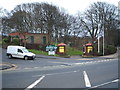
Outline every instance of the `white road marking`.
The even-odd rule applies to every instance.
[[[70,71],[68,72],[63,72],[57,73],[45,74],[45,76],[49,76],[54,75],[62,74],[75,73],[80,71]],[[38,77],[42,75],[33,75],[35,76],[31,76],[34,77]]]
[[[45,76],[43,76],[41,77],[29,86],[24,90],[29,90],[33,88],[39,83],[42,81]]]
[[[36,68],[40,68],[38,67],[33,67]]]
[[[119,79],[115,79],[117,80],[110,81],[99,85],[94,86],[88,89],[97,88],[101,86],[107,85],[113,83],[115,83],[119,81]]]
[[[73,63],[76,65],[80,65],[85,63]]]
[[[109,62],[109,61],[118,60],[118,59],[105,59],[105,60],[98,60],[98,61],[96,60],[96,61],[93,60],[94,61],[80,62],[80,63],[73,63],[71,64],[71,63],[63,63],[63,64],[66,64],[67,66],[74,66],[74,65],[89,65],[89,64],[96,64],[96,63]],[[32,68],[26,67],[26,68],[24,68],[25,70],[29,70],[29,69],[38,69],[38,68],[41,68],[41,67],[31,67]],[[59,65],[59,66],[63,66],[63,65]],[[46,67],[42,67],[42,68],[46,68]],[[51,66],[51,67],[54,67],[54,66]],[[59,61],[58,63],[60,63]],[[62,63],[62,62],[61,62]],[[50,66],[49,66],[50,67]],[[48,67],[47,68],[48,68]],[[20,69],[20,68],[19,69]]]
[[[86,87],[91,87],[91,84],[87,74],[86,71],[83,71],[84,78]]]
[[[112,81],[114,84],[114,82],[118,82],[120,80],[118,79]]]
[[[32,69],[30,68],[23,68],[26,69]]]
[[[76,72],[78,71],[74,71],[72,72]]]
[[[104,62],[104,60],[101,60],[101,62]]]

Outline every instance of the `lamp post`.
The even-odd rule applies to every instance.
[[[105,39],[104,40],[105,37],[105,32],[104,28],[105,30],[104,26],[105,22],[104,24],[104,14],[103,16],[103,57],[104,55],[104,45],[105,41],[104,43]]]
[[[98,53],[100,53],[100,37],[98,37]]]
[[[104,28],[103,30],[103,57],[104,55]]]
[[[100,53],[100,37],[98,35],[98,53]],[[100,24],[98,24],[98,32],[100,29]]]

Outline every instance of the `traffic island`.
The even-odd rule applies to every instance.
[[[82,58],[92,58],[97,56],[89,55],[82,55]]]
[[[7,64],[3,63],[5,64],[0,64],[0,70],[12,70],[16,68],[17,66],[13,64]]]
[[[59,54],[60,57],[66,58],[70,58],[72,56],[65,54]]]

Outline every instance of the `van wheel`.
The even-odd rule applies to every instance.
[[[28,57],[26,56],[23,58],[26,60],[28,60]]]
[[[12,55],[8,55],[8,58],[11,59],[12,57]]]

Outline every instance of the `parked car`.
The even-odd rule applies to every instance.
[[[22,58],[26,60],[31,59],[35,59],[35,56],[37,56],[33,53],[28,51],[25,47],[21,46],[8,46],[7,49],[7,55],[9,59],[14,57],[17,58]]]

